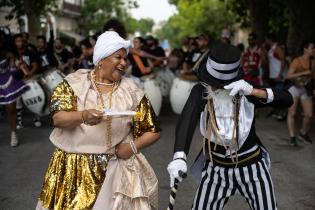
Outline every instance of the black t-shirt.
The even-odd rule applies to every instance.
[[[81,69],[93,69],[94,67],[93,60],[93,56],[88,57],[90,58],[84,58],[81,62],[74,66],[75,71],[76,70]]]
[[[200,57],[201,55],[202,57],[202,52],[198,49],[195,50],[191,52],[187,52],[185,56],[184,61],[192,68],[195,63],[197,62]]]
[[[68,60],[73,58],[74,57],[73,54],[66,49],[64,49],[59,53],[55,53],[56,55],[56,57],[58,61],[60,64],[64,64],[68,62]]]
[[[79,48],[81,47],[75,46],[71,48],[73,56],[76,58],[80,58],[80,57],[82,53],[81,49]]]
[[[30,72],[32,69],[32,63],[39,63],[39,59],[37,55],[33,52],[27,49],[22,53],[21,54],[17,53],[17,55],[16,53],[17,59],[21,59],[27,66]],[[17,75],[17,77],[21,79],[22,78],[24,77],[24,73],[21,71],[19,71]],[[38,69],[37,71],[34,73],[38,73]]]
[[[163,49],[164,48],[162,48],[158,46],[159,47],[157,47],[153,49],[147,48],[149,49],[145,49],[146,52],[155,56],[160,57],[165,57],[165,53]]]
[[[39,59],[41,66],[40,64],[41,68],[41,71],[44,71],[51,67],[57,67],[57,60],[52,51],[51,51],[47,49],[46,50],[42,52],[38,52],[38,56],[40,60]]]
[[[32,68],[32,63],[38,63],[38,59],[37,55],[33,52],[28,50],[25,50],[21,55],[20,53],[20,58],[25,62],[29,70],[33,69]]]
[[[130,62],[130,64],[132,67],[132,75],[136,77],[140,77],[144,75],[140,70],[133,57],[132,54],[128,54],[128,58]],[[144,65],[145,66],[147,67],[148,65],[147,59],[142,57],[140,57],[140,58]]]

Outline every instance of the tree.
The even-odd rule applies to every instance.
[[[303,0],[290,0],[286,1],[280,0],[220,0],[226,2],[228,9],[235,14],[243,25],[250,23],[252,30],[258,34],[260,41],[262,41],[265,34],[270,33],[275,33],[280,41],[287,44],[289,54],[294,56],[297,55],[303,41],[308,40],[313,40],[315,36],[315,29],[312,25],[315,18],[315,1]]]
[[[57,0],[1,0],[0,3],[0,7],[9,7],[10,11],[6,18],[10,20],[15,19],[17,19],[20,24],[21,22],[21,16],[26,15],[28,19],[29,25],[29,32],[31,37],[35,37],[39,33],[40,29],[40,17],[47,14],[47,12],[51,11],[55,8],[57,7]]]
[[[229,26],[233,23],[233,18],[231,12],[227,11],[224,3],[218,0],[173,0],[170,2],[176,4],[177,9],[178,13],[171,17],[164,26],[158,34],[160,38],[167,38],[170,42],[172,46],[179,45],[182,39],[186,36],[195,36],[202,33],[209,35],[213,38],[218,37],[224,27]]]
[[[131,0],[127,1],[123,0],[110,0],[112,1],[104,0],[88,0],[83,2],[84,4],[81,10],[84,20],[84,27],[86,34],[91,31],[95,33],[96,32],[101,30],[105,22],[110,18],[114,17],[123,22],[131,22],[133,21],[128,12],[129,9],[134,8],[138,6],[135,0]]]
[[[136,31],[139,31],[141,36],[146,36],[147,33],[151,32],[154,24],[154,20],[150,18],[145,18],[147,19],[142,18],[141,19],[137,21],[137,27]]]
[[[253,32],[255,32],[258,36],[258,41],[262,42],[264,37],[268,32],[268,23],[271,7],[270,9],[269,2],[271,0],[240,0],[242,1],[236,0],[220,0],[225,2],[227,6],[228,9],[236,15],[236,21],[240,23],[242,27],[248,27],[250,26]]]
[[[302,44],[305,41],[314,41],[315,35],[315,29],[314,25],[315,15],[314,10],[315,12],[315,2],[307,0],[298,0],[300,1],[292,0],[286,1],[287,5],[288,22],[289,22],[287,42],[288,47],[289,51],[293,56],[298,54]]]

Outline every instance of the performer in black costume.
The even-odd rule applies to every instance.
[[[240,68],[240,51],[235,47],[229,44],[219,43],[212,48],[207,58],[202,63],[200,67],[196,72],[201,83],[194,86],[178,121],[176,129],[176,138],[173,159],[167,167],[173,187],[175,178],[182,181],[178,171],[187,172],[186,158],[197,123],[200,123],[200,130],[203,137],[203,150],[198,156],[192,168],[192,174],[200,183],[193,202],[192,209],[206,210],[223,209],[230,196],[238,193],[245,197],[250,207],[255,210],[276,210],[277,208],[271,177],[269,173],[270,163],[269,154],[263,146],[256,134],[254,112],[255,108],[270,106],[284,108],[291,106],[292,102],[292,97],[287,91],[274,89],[257,89],[241,79]]]

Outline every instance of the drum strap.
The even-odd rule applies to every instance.
[[[199,58],[195,64],[192,69],[192,71],[194,71],[198,69],[201,63],[204,59],[207,54],[208,54],[209,50],[208,48]]]
[[[150,72],[150,71],[147,70],[144,65],[140,57],[140,56],[134,54],[132,55],[134,60],[136,64],[140,70],[142,74],[146,74]]]

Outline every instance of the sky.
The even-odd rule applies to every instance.
[[[152,18],[155,22],[156,24],[160,22],[161,21],[166,20],[176,12],[176,7],[168,3],[168,0],[137,0],[139,7],[135,9],[132,9],[131,12],[132,16],[137,19],[144,18]]]

